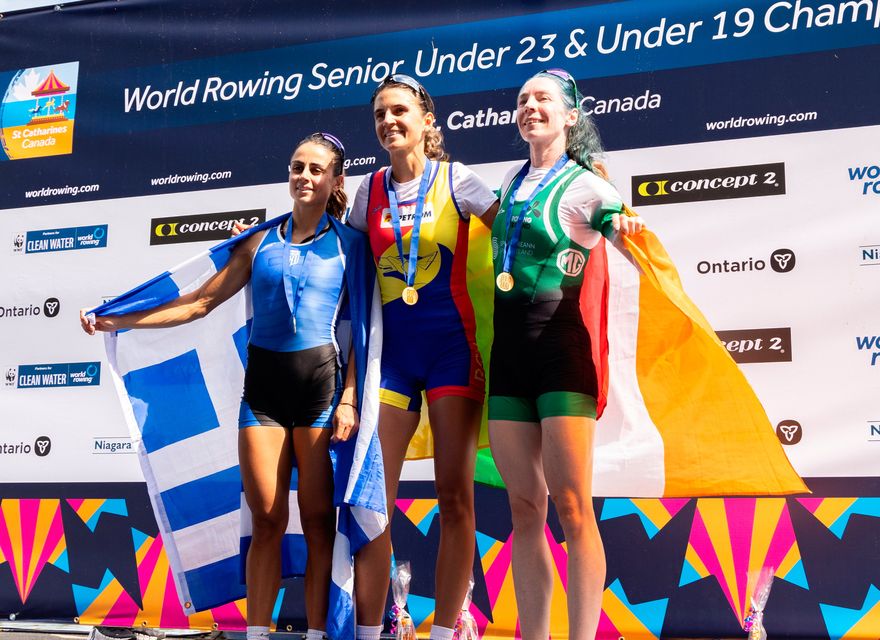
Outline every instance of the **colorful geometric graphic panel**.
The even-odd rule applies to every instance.
[[[101,516],[104,513],[122,516],[127,516],[128,514],[126,503],[124,499],[72,499],[67,501],[81,519],[88,527],[93,533]]]
[[[4,499],[0,504],[0,555],[10,563],[15,584],[22,604],[26,602],[40,574],[47,563],[54,564],[66,571],[66,544],[63,531],[59,499]]]
[[[632,499],[610,498],[604,501],[600,521],[604,521],[630,515],[638,516],[649,538],[653,539],[678,513],[689,501],[689,499]]]
[[[804,588],[808,587],[786,501],[782,498],[766,499],[739,498],[727,499],[698,499],[681,575],[680,586],[711,576],[716,578],[737,620],[743,620],[748,611],[757,575],[761,568],[766,566],[775,568],[776,576]]]
[[[854,515],[860,515],[880,518],[880,498],[874,497],[865,497],[863,498],[803,498],[797,500],[832,532],[835,536],[841,539],[850,521],[850,517]]]
[[[619,580],[615,580],[603,593],[602,612],[597,636],[598,640],[615,639],[622,637],[638,640],[659,638],[662,629],[668,603],[668,599],[664,599],[636,604],[630,602]]]
[[[221,628],[231,630],[239,630],[245,627],[245,601],[241,600],[208,611],[186,616],[181,605],[165,551],[160,537],[151,537],[136,529],[131,529],[143,609],[138,606],[132,596],[126,592],[118,580],[108,570],[97,589],[79,585],[73,586],[80,622],[86,624],[128,627],[141,626],[182,629],[195,628]]]
[[[819,604],[831,640],[845,640],[877,637],[877,632],[880,627],[880,590],[875,585],[871,585],[867,593],[862,607],[856,610],[824,604]]]
[[[420,530],[423,535],[427,535],[434,518],[439,512],[438,501],[435,499],[400,499],[395,502],[398,509]]]

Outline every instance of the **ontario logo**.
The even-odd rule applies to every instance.
[[[767,259],[752,257],[740,259],[725,259],[718,261],[701,260],[696,264],[697,272],[701,275],[734,273],[762,271],[769,265],[772,270],[778,273],[787,273],[792,271],[796,264],[796,256],[793,250],[786,248],[781,248],[773,251]]]
[[[101,362],[83,362],[81,363],[25,364],[6,368],[5,386],[19,389],[30,388],[42,388],[95,386],[100,384],[101,370]]]
[[[74,123],[78,77],[78,61],[16,70],[0,105],[0,146],[6,159],[16,160],[72,153]]]
[[[13,253],[23,253],[27,254],[71,250],[98,248],[107,247],[108,224],[90,226],[37,230],[14,234],[13,243]]]
[[[776,429],[776,434],[782,445],[794,445],[799,443],[803,436],[803,426],[796,420],[787,419],[778,423]]]

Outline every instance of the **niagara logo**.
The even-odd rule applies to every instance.
[[[93,448],[92,453],[98,455],[123,454],[132,454],[136,452],[129,437],[94,437]]]

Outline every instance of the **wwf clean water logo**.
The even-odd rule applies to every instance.
[[[803,427],[797,420],[787,419],[779,422],[776,428],[776,434],[780,442],[784,445],[796,445],[802,440],[803,434]]]
[[[0,320],[14,318],[22,318],[44,316],[48,318],[54,318],[58,316],[60,312],[60,302],[58,298],[54,297],[46,298],[42,303],[8,304],[4,304],[0,303]]]
[[[24,441],[14,442],[0,442],[0,455],[35,455],[39,457],[46,457],[51,453],[52,447],[51,439],[47,436],[40,436],[35,439],[33,444]]]
[[[781,327],[779,328],[771,328],[717,331],[717,336],[736,362],[743,363],[792,362],[791,333],[790,327]]]
[[[86,226],[38,230],[15,233],[12,241],[13,253],[19,253],[30,254],[106,247],[108,238],[108,224]]]
[[[19,389],[69,387],[95,386],[100,384],[101,372],[101,362],[82,362],[75,363],[24,364],[7,368],[4,383],[5,387],[13,387]]]
[[[786,193],[785,173],[785,163],[771,163],[767,164],[717,168],[678,172],[669,172],[647,175],[633,176],[631,181],[633,206],[637,206],[705,201],[775,195],[782,195]]]
[[[695,267],[700,275],[708,275],[763,271],[769,267],[773,271],[779,273],[789,273],[795,268],[797,261],[794,250],[786,248],[773,250],[769,256],[761,257],[752,256],[740,258],[731,258],[707,260],[700,260]]]
[[[860,185],[860,191],[862,196],[873,196],[880,195],[880,165],[869,165],[857,166],[848,168],[848,173],[850,181]]]

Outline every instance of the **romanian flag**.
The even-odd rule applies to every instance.
[[[596,496],[669,497],[808,494],[808,489],[792,467],[757,396],[701,312],[684,292],[677,270],[654,233],[645,230],[635,236],[623,236],[618,243],[604,237],[589,254],[581,300],[583,319],[593,339],[593,352],[583,356],[593,358],[600,380],[599,412],[595,441],[593,489]],[[472,294],[478,310],[478,336],[486,363],[491,339],[491,301],[492,275],[488,235],[480,221],[472,221],[469,260]],[[477,466],[477,481],[498,486],[502,484],[491,457],[484,428]],[[408,458],[424,457],[432,452],[426,419],[410,447]]]

